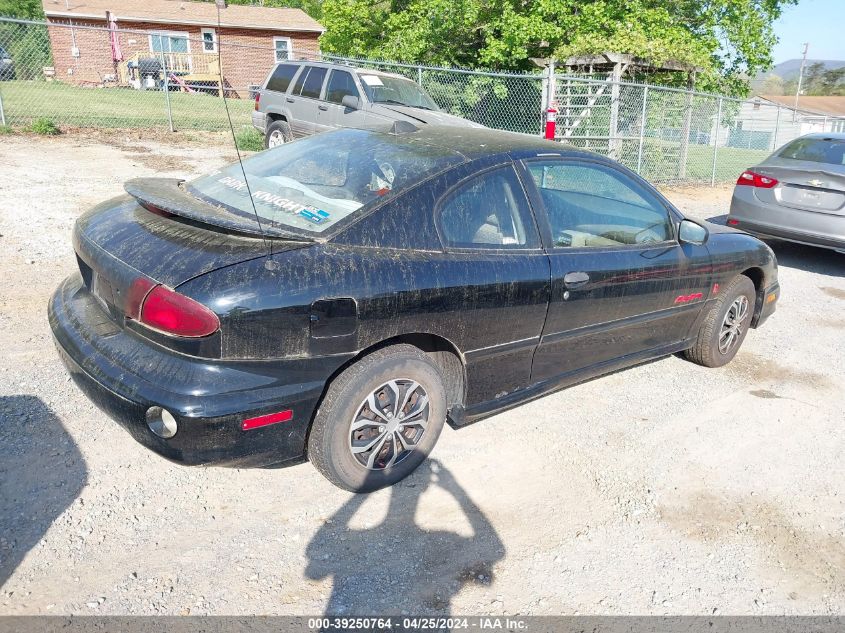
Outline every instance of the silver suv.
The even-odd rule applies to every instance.
[[[387,128],[398,122],[477,127],[484,127],[441,111],[418,84],[402,76],[337,64],[317,62],[284,62],[276,65],[256,95],[254,111],[252,117],[253,124],[265,137],[265,147],[274,147],[297,138],[336,128],[347,127],[374,129]]]

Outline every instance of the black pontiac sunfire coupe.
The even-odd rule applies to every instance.
[[[61,357],[80,388],[143,445],[172,460],[187,464],[268,466],[310,461],[335,485],[365,492],[393,484],[413,471],[431,451],[446,421],[456,428],[576,382],[680,350],[693,361],[712,368],[731,361],[749,330],[773,313],[779,292],[775,256],[764,243],[737,230],[688,220],[642,178],[607,158],[526,136],[485,129],[428,128],[392,133],[345,129],[316,136],[272,149],[193,181],[138,179],[126,183],[126,195],[100,204],[79,218],[72,233],[79,271],[61,284],[50,301],[49,318]]]

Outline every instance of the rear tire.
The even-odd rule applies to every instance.
[[[439,371],[423,352],[411,345],[401,344],[380,349],[353,364],[332,381],[315,416],[308,442],[308,457],[321,474],[337,486],[353,492],[369,492],[392,485],[409,475],[426,459],[436,443],[446,418],[446,393]]]
[[[686,358],[698,364],[708,367],[720,367],[731,361],[741,346],[748,331],[755,307],[756,293],[754,284],[747,276],[739,275],[726,287],[705,316],[694,345],[684,352]]]
[[[290,127],[286,121],[282,120],[275,120],[267,128],[264,145],[266,149],[279,146],[291,142],[293,139]]]

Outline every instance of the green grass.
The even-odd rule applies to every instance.
[[[718,147],[717,152],[717,159],[715,177],[716,182],[735,181],[744,170],[761,162],[771,154],[771,150],[763,150],[728,147]],[[713,146],[689,145],[687,175],[690,179],[709,181],[712,173]]]
[[[237,147],[239,150],[248,151],[260,151],[264,149],[264,137],[253,127],[245,127],[236,132],[235,138]]]
[[[60,134],[60,130],[51,119],[43,117],[34,120],[30,128],[31,131],[37,134],[51,136]]]
[[[84,88],[56,82],[28,81],[8,81],[0,83],[0,91],[7,124],[13,126],[28,126],[40,118],[49,119],[61,127],[168,128],[168,121],[165,93],[160,91],[140,91],[129,88]],[[222,99],[212,95],[169,92],[173,121],[175,129],[220,130],[229,128]],[[253,102],[249,100],[228,99],[229,107],[235,127],[249,125]]]

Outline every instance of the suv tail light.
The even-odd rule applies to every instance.
[[[219,319],[215,313],[200,303],[162,285],[155,285],[143,278],[138,278],[132,285],[127,298],[126,311],[127,316],[152,329],[171,335],[194,338],[207,336],[217,331],[220,326]]]
[[[254,110],[257,111],[259,110],[260,96],[261,96],[259,92],[256,92],[254,106]]]
[[[739,177],[736,183],[738,185],[744,185],[767,189],[775,187],[778,183],[778,180],[747,170],[746,169]]]

